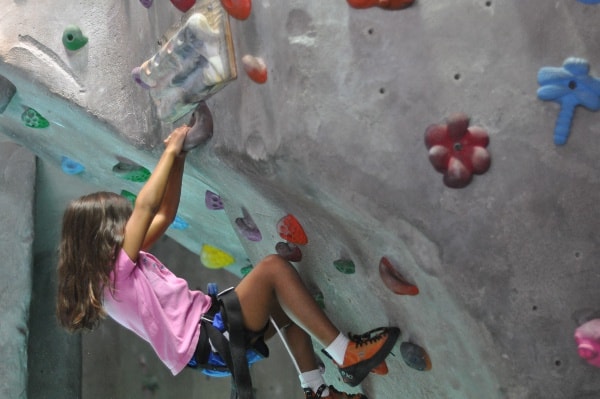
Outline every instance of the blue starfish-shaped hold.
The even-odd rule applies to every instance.
[[[557,145],[564,145],[568,138],[575,108],[577,105],[582,105],[591,110],[596,111],[600,108],[600,80],[589,75],[589,64],[586,60],[578,58],[569,58],[565,60],[562,68],[552,67],[544,67],[539,70],[538,75],[538,83],[542,86],[538,89],[537,94],[539,99],[549,101],[555,101],[561,105],[561,109],[556,123],[554,135],[554,143]]]
[[[587,4],[599,4],[600,2],[600,0],[578,0],[581,2]]]

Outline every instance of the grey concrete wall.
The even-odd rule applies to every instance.
[[[36,168],[35,167],[35,156],[28,150],[16,144],[0,138],[0,257],[0,273],[2,277],[0,281],[0,354],[0,398],[27,399],[27,345],[29,334],[29,306],[32,293],[31,274],[33,261],[32,254],[34,231],[33,215]]]
[[[343,331],[360,331],[382,324],[397,324],[404,330],[402,338],[423,345],[432,356],[433,368],[428,374],[411,370],[397,356],[389,359],[390,376],[368,378],[360,388],[372,397],[556,399],[597,397],[600,387],[599,373],[577,357],[572,336],[578,322],[597,313],[599,300],[597,264],[600,184],[596,174],[600,163],[599,114],[578,107],[567,146],[557,148],[551,139],[560,106],[536,99],[538,70],[547,66],[559,67],[571,55],[589,60],[592,75],[600,76],[600,54],[597,50],[600,7],[573,0],[417,1],[413,7],[396,12],[351,9],[345,1],[255,1],[248,21],[231,21],[238,61],[245,52],[264,57],[269,68],[269,82],[257,86],[244,75],[207,101],[215,120],[215,134],[209,146],[190,154],[180,214],[190,222],[190,229],[169,234],[194,254],[206,243],[219,243],[237,259],[230,271],[238,276],[242,266],[271,252],[279,238],[275,225],[285,213],[295,213],[310,237],[298,268],[309,284],[324,293],[328,313]],[[148,94],[131,82],[130,70],[152,56],[162,35],[182,15],[167,2],[157,2],[147,11],[136,1],[38,2],[33,13],[28,2],[1,1],[4,12],[0,17],[0,73],[16,85],[17,93],[0,119],[0,126],[9,136],[56,166],[64,154],[85,163],[86,172],[72,181],[84,180],[109,190],[139,190],[139,185],[121,180],[111,172],[117,156],[125,156],[151,169],[161,150],[161,139],[173,126],[158,121]],[[422,138],[426,128],[455,112],[465,112],[491,136],[492,169],[462,190],[448,189],[430,165]],[[421,289],[418,297],[399,297],[389,293],[378,276],[377,263],[387,255],[398,269]],[[84,51],[66,52],[59,39],[68,23],[78,23],[91,39]],[[231,226],[245,207],[264,234],[261,243],[247,241]],[[50,120],[49,129],[24,129],[20,118],[24,106],[35,108]],[[208,212],[203,205],[203,194],[208,187],[225,198],[226,212]],[[355,275],[341,275],[331,264],[341,257],[351,258],[357,266]]]
[[[81,398],[82,355],[80,334],[70,334],[58,326],[55,314],[57,282],[56,270],[57,264],[57,255],[63,211],[68,201],[91,190],[93,186],[83,180],[75,182],[55,166],[38,159],[35,200],[35,238],[33,247],[32,294],[30,307],[28,355],[28,399]]]

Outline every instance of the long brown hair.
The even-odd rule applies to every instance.
[[[73,332],[84,329],[92,330],[105,315],[102,305],[104,287],[114,288],[110,276],[117,255],[122,245],[125,225],[132,212],[131,203],[125,198],[117,194],[108,192],[98,192],[81,197],[71,202],[64,213],[58,263],[58,282],[57,315],[60,324],[66,329]]]

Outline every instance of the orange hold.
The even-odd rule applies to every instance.
[[[241,20],[244,20],[248,18],[251,12],[251,0],[220,0],[223,7],[231,17]]]
[[[262,84],[267,81],[267,68],[265,63],[262,58],[257,57],[247,54],[242,57],[242,61],[243,67],[250,79],[257,83]]]
[[[353,7],[359,9],[363,9],[377,6],[384,9],[395,10],[403,9],[408,7],[412,5],[415,0],[347,0],[348,4]]]
[[[305,245],[309,242],[307,236],[299,222],[292,214],[288,214],[280,220],[277,224],[277,230],[281,238],[287,241],[297,245]]]
[[[397,271],[386,257],[382,257],[380,261],[379,268],[380,276],[386,287],[396,294],[401,295],[417,295],[419,291],[418,287],[406,281],[402,275]]]

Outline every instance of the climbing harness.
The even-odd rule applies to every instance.
[[[187,366],[197,369],[206,375],[213,377],[232,376],[232,384],[231,399],[254,399],[249,366],[269,356],[269,350],[264,340],[264,333],[268,326],[258,332],[250,332],[244,328],[240,304],[233,286],[217,294],[218,289],[216,283],[209,283],[207,292],[212,300],[211,309],[201,317],[201,332],[199,340],[194,356]],[[298,365],[280,329],[271,316],[270,320],[290,356],[299,375],[301,373]]]
[[[198,344],[193,358],[187,366],[198,369],[206,375],[217,377],[232,376],[232,382],[231,399],[254,399],[251,378],[249,371],[249,365],[268,356],[269,352],[263,338],[264,330],[257,333],[247,331],[244,327],[240,304],[237,296],[232,287],[216,295],[216,285],[209,285],[208,293],[212,299],[212,305],[210,309],[201,319],[201,332]]]

